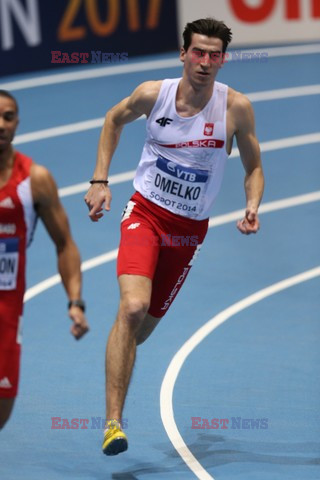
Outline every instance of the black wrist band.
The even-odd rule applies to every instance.
[[[92,184],[100,183],[103,184],[108,185],[109,181],[107,180],[92,179],[89,183]]]
[[[86,308],[85,302],[81,299],[78,299],[76,300],[70,300],[68,303],[68,309],[69,309],[73,306],[78,306],[76,307],[80,308],[84,313]]]

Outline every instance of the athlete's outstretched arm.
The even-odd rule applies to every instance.
[[[236,224],[241,233],[247,234],[256,233],[259,229],[258,208],[262,198],[264,187],[264,178],[260,154],[260,149],[258,141],[256,137],[254,115],[253,109],[249,100],[243,95],[238,93],[233,107],[237,128],[235,133],[240,154],[241,159],[246,172],[244,184],[246,199],[246,209],[244,218]]]
[[[106,114],[104,125],[102,129],[98,146],[97,160],[93,176],[93,179],[102,180],[107,180],[111,160],[118,144],[123,126],[135,120],[144,114],[148,116],[154,105],[160,89],[161,81],[150,81],[145,82],[138,86],[130,96],[124,99],[110,110]],[[88,191],[85,197],[85,201],[89,209],[89,215],[92,221],[98,221],[103,215],[103,202],[105,210],[110,210],[111,196],[111,192],[109,186],[102,184],[93,184]]]
[[[77,300],[81,299],[81,290],[82,282],[80,266],[81,266],[80,255],[77,247],[72,238],[67,217],[64,209],[59,199],[56,185],[54,180],[48,170],[39,165],[33,165],[31,169],[31,185],[34,204],[37,212],[44,224],[49,234],[56,246],[58,262],[58,269],[69,300]],[[71,306],[69,310],[69,315],[73,323],[71,328],[71,332],[77,340],[81,338],[89,329],[87,321],[83,311],[77,306]]]

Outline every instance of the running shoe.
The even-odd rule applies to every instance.
[[[128,441],[126,436],[124,432],[122,432],[120,423],[116,420],[111,420],[107,422],[106,427],[107,427],[104,433],[104,439],[102,447],[103,453],[109,456],[118,454],[127,450],[128,446]]]

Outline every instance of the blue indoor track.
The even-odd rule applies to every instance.
[[[266,179],[266,187],[260,215],[261,229],[257,236],[244,237],[236,230],[236,222],[244,210],[243,168],[235,150],[229,160],[220,196],[212,212],[212,225],[200,254],[179,296],[150,339],[138,349],[137,360],[124,411],[130,450],[116,457],[105,457],[101,451],[104,412],[104,357],[106,341],[117,310],[118,298],[115,264],[121,212],[133,191],[132,178],[144,142],[145,120],[138,120],[125,128],[111,168],[112,210],[97,224],[90,222],[83,198],[93,171],[100,129],[106,111],[144,81],[180,76],[182,70],[175,54],[140,58],[118,67],[62,67],[52,72],[7,78],[0,86],[13,92],[19,103],[21,115],[15,147],[50,169],[56,179],[84,265],[84,295],[91,332],[78,343],[70,336],[65,294],[60,282],[47,286],[40,283],[56,275],[56,255],[51,241],[40,222],[28,254],[27,293],[24,316],[24,334],[20,389],[12,417],[0,435],[0,480],[82,480],[133,479],[302,480],[320,479],[320,348],[320,247],[320,124],[320,44],[300,46],[300,55],[294,46],[268,49],[269,59],[264,63],[232,61],[226,64],[218,76],[219,80],[248,95],[253,102]],[[54,416],[70,420],[79,418],[87,428],[67,429],[52,428]],[[191,426],[208,426],[215,417],[219,422],[216,429],[198,429]]]

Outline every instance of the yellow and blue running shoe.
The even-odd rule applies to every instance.
[[[118,454],[127,450],[128,446],[128,441],[126,436],[124,432],[122,432],[120,423],[116,420],[109,420],[106,425],[106,429],[104,433],[104,438],[102,447],[103,453],[109,456]]]

